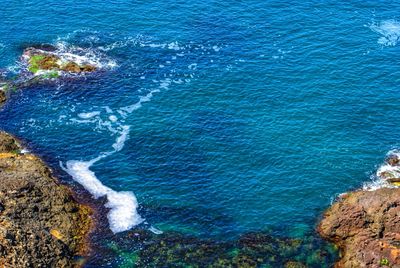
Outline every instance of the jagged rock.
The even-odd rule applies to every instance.
[[[5,102],[7,98],[6,99],[6,94],[4,90],[0,89],[0,106]]]
[[[400,188],[382,188],[374,191],[358,191],[346,194],[326,211],[318,227],[318,231],[322,237],[336,244],[341,250],[341,259],[337,262],[335,267],[379,267],[383,266],[396,267],[400,267]]]
[[[40,71],[46,71],[71,73],[92,72],[97,70],[96,66],[86,63],[81,64],[77,62],[65,59],[56,53],[54,49],[43,49],[36,47],[29,47],[24,50],[23,55],[23,59],[26,63],[30,72],[34,74]]]
[[[63,65],[63,70],[69,72],[77,73],[81,72],[81,69],[79,65],[73,62],[68,62],[64,67]]]
[[[387,163],[392,166],[399,166],[400,162],[400,160],[398,156],[399,155],[393,154],[389,156],[386,160]]]
[[[52,177],[50,169],[38,158],[31,154],[23,154],[17,153],[21,148],[13,137],[0,131],[0,198],[2,210],[0,214],[0,267],[75,267],[74,260],[75,256],[84,255],[88,253],[86,238],[91,226],[91,209],[76,202],[69,188],[60,184]]]

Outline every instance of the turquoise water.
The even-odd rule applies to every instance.
[[[313,230],[320,215],[336,195],[362,185],[373,174],[387,152],[399,145],[400,119],[397,115],[400,76],[399,45],[400,31],[399,2],[351,1],[343,4],[332,1],[206,1],[195,3],[178,1],[50,1],[6,1],[0,3],[0,68],[8,77],[19,71],[18,61],[24,47],[39,43],[51,43],[70,50],[79,47],[105,65],[105,71],[89,77],[35,86],[15,92],[0,112],[0,128],[10,132],[25,140],[29,149],[42,156],[60,175],[65,182],[78,185],[73,179],[82,179],[91,193],[110,197],[110,192],[93,189],[87,179],[97,179],[113,193],[130,192],[121,203],[116,201],[121,213],[130,215],[118,219],[114,231],[121,231],[141,222],[148,228],[158,231],[176,231],[197,236],[221,239],[232,239],[246,232],[270,229],[285,236],[299,236]],[[71,164],[84,164],[101,156],[106,152],[110,154],[89,165],[71,170]]]

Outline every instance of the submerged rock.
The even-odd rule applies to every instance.
[[[101,253],[101,260],[91,263],[94,267],[104,266],[104,260],[109,266],[132,267],[283,267],[330,267],[336,257],[334,250],[328,245],[312,236],[305,237],[301,239],[286,238],[274,236],[269,233],[257,232],[244,234],[239,239],[226,241],[210,239],[204,239],[171,231],[158,235],[145,230],[138,229],[127,232],[123,237],[108,239],[109,254],[104,248],[97,251]],[[116,253],[118,264],[111,262]]]
[[[17,141],[11,136],[3,132],[0,132],[0,228],[0,267],[75,267],[74,258],[88,254],[86,239],[92,225],[90,208],[76,202],[69,188],[58,183],[51,173],[50,169],[38,158],[31,154],[19,154],[21,148]]]
[[[336,244],[341,249],[341,258],[335,267],[379,267],[383,266],[396,267],[400,267],[400,188],[382,188],[372,191],[364,191],[362,190],[346,194],[326,211],[318,227],[318,231],[322,237]]]

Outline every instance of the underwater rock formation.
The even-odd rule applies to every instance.
[[[136,229],[128,232],[119,238],[111,237],[105,247],[96,249],[101,259],[91,262],[96,267],[100,267],[106,264],[124,267],[282,267],[293,268],[316,267],[330,267],[336,259],[336,252],[331,246],[314,236],[310,236],[300,239],[279,237],[269,233],[257,232],[245,234],[234,240],[225,241],[206,239],[170,231],[158,235],[142,229]],[[117,264],[113,264],[115,253],[119,256]]]
[[[400,188],[383,188],[372,191],[362,190],[345,194],[325,212],[323,218],[318,227],[318,230],[322,237],[336,244],[341,250],[341,258],[335,267],[379,267],[383,266],[396,267],[400,267]]]
[[[0,131],[0,260],[0,267],[71,267],[76,265],[76,259],[87,254],[89,249],[86,240],[92,224],[90,208],[76,202],[70,189],[58,183],[51,173],[50,169],[38,158],[31,154],[21,152],[22,148],[14,137]]]

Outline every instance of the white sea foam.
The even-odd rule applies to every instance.
[[[71,117],[69,121],[94,125],[93,131],[102,131],[107,130],[113,134],[119,134],[112,145],[113,150],[101,154],[96,158],[89,161],[70,160],[65,163],[65,168],[62,164],[63,169],[69,174],[80,184],[92,194],[94,198],[107,197],[107,202],[105,206],[111,210],[107,215],[111,229],[114,233],[124,231],[129,229],[143,221],[137,211],[138,205],[135,195],[131,192],[118,192],[105,185],[97,178],[95,173],[90,169],[92,165],[109,156],[123,149],[126,141],[129,139],[130,126],[126,124],[127,117],[136,110],[141,108],[143,104],[152,100],[154,94],[164,90],[168,90],[172,83],[177,84],[188,83],[194,78],[197,67],[197,63],[192,63],[188,67],[190,73],[183,73],[184,78],[175,77],[175,69],[169,73],[164,73],[156,78],[149,78],[149,82],[155,84],[149,89],[143,89],[139,91],[141,95],[138,101],[132,104],[118,108],[113,110],[107,106],[97,108],[93,111],[79,113],[77,117],[75,110],[71,110],[75,115],[76,119]],[[134,38],[130,38],[101,47],[84,49],[72,45],[64,41],[68,39],[60,39],[57,43],[57,54],[66,60],[71,59],[79,63],[91,63],[97,66],[113,67],[115,62],[104,56],[102,51],[106,51],[131,45],[136,45],[158,49],[172,50],[172,59],[175,60],[186,55],[185,50],[189,50],[193,49],[207,51],[216,52],[220,50],[219,46],[201,47],[191,44],[187,45],[183,45],[177,42],[157,43],[151,43],[143,39]],[[157,233],[163,232],[151,226],[150,231]],[[140,79],[147,79],[147,75],[143,74]],[[166,69],[164,64],[160,64],[160,68]],[[165,64],[173,64],[170,60]]]
[[[59,41],[55,43],[56,51],[53,52],[60,57],[62,63],[72,61],[77,63],[81,65],[89,64],[95,66],[100,69],[112,69],[118,66],[115,60],[112,59],[101,53],[99,49],[78,47],[70,44],[64,41]]]
[[[134,226],[140,224],[143,220],[140,216],[137,211],[138,204],[136,198],[132,192],[117,192],[102,184],[97,178],[94,172],[89,169],[98,159],[94,159],[86,162],[84,161],[74,161],[76,160],[67,161],[66,166],[64,170],[73,177],[73,179],[83,186],[86,190],[96,198],[105,196],[107,199],[106,207],[110,209],[110,210],[107,216],[110,225],[110,229],[115,233],[116,233],[128,230]]]
[[[118,121],[118,118],[114,115],[110,115],[109,118],[110,121],[114,123]]]
[[[385,20],[378,23],[374,23],[369,26],[371,30],[381,35],[383,35],[378,39],[378,43],[384,46],[395,46],[398,42],[400,38],[400,22],[399,22],[395,20]]]
[[[97,157],[89,161],[81,161],[73,160],[67,161],[65,168],[61,163],[61,166],[66,172],[72,176],[72,178],[80,184],[96,199],[105,196],[107,199],[106,207],[110,209],[110,210],[107,216],[110,225],[110,229],[115,233],[126,231],[144,221],[137,212],[138,203],[135,195],[131,192],[117,192],[106,186],[97,178],[94,172],[90,170],[91,166],[102,159],[122,149],[129,133],[129,127],[124,125],[121,135],[118,137],[113,145],[114,151],[104,153]]]
[[[28,149],[24,148],[23,149],[22,148],[20,152],[23,154],[30,153],[30,151]]]
[[[400,178],[400,166],[395,165],[391,165],[386,161],[377,169],[376,173],[371,176],[371,181],[368,182],[363,185],[363,189],[366,190],[375,190],[381,188],[392,188],[396,187],[396,186],[388,182],[385,178],[390,177],[396,178]],[[400,151],[398,150],[392,150],[387,153],[386,157],[392,157],[394,156],[400,159]]]
[[[130,127],[128,126],[122,126],[122,128],[121,135],[117,138],[115,142],[112,146],[114,148],[115,152],[121,151],[125,143],[128,138],[129,133],[130,129]]]
[[[142,105],[142,103],[150,101],[153,96],[153,94],[160,91],[161,90],[156,89],[151,91],[146,95],[140,97],[138,102],[135,103],[131,105],[123,107],[117,111],[123,116],[126,116],[126,114],[127,113],[131,113],[136,110],[140,108]],[[125,113],[123,112],[127,112]]]
[[[149,230],[155,234],[160,235],[158,234],[163,234],[163,231],[160,230],[153,226],[151,226],[150,225]]]
[[[89,119],[94,117],[100,115],[100,111],[92,111],[94,112],[80,113],[79,112],[78,116],[83,119]]]

